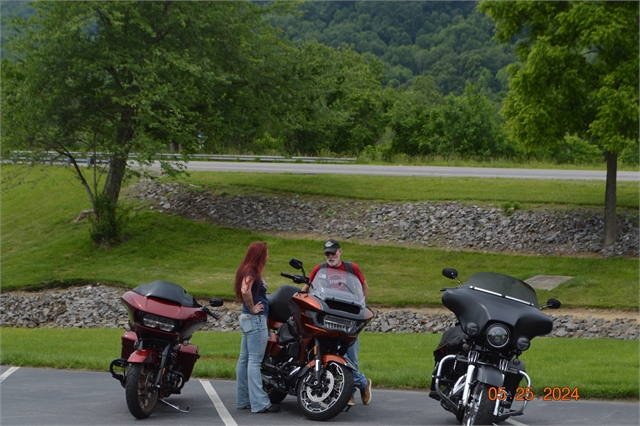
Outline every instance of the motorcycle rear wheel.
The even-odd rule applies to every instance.
[[[463,426],[483,425],[493,425],[492,416],[495,402],[490,400],[488,396],[488,390],[491,386],[477,381],[471,390],[469,406],[465,408],[462,423]]]
[[[143,419],[149,417],[155,408],[158,398],[158,389],[153,386],[155,382],[158,372],[149,364],[131,364],[127,373],[125,389],[127,406],[131,414],[138,419]]]
[[[324,421],[332,418],[344,410],[354,390],[353,374],[352,370],[343,365],[331,361],[325,368],[320,380],[320,386],[316,387],[311,387],[315,378],[315,372],[312,368],[299,380],[296,391],[299,406],[307,417],[312,420],[320,421]]]

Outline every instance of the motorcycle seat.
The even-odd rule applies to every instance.
[[[285,344],[297,340],[297,333],[295,327],[290,317],[287,322],[286,322],[279,328],[278,333],[278,340],[280,344]]]
[[[300,291],[298,287],[287,285],[283,285],[277,289],[272,293],[267,295],[267,299],[269,304],[269,316],[273,321],[284,323],[291,317],[291,312],[288,306],[288,302],[292,298],[294,294]]]

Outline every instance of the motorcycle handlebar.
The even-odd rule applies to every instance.
[[[281,272],[281,276],[288,278],[294,281],[294,283],[301,284],[308,284],[309,282],[308,278],[304,276],[299,274],[293,275],[283,272]]]
[[[219,316],[211,311],[205,307],[202,307],[202,310],[207,314],[211,316],[215,319],[218,320],[219,318]]]

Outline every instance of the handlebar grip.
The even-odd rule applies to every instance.
[[[288,278],[293,280],[294,278],[294,276],[290,274],[283,272],[281,272],[281,276]]]
[[[207,314],[211,316],[215,319],[218,320],[219,318],[219,316],[213,312],[211,311],[206,307],[202,307],[201,309]]]

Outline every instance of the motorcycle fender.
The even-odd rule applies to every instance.
[[[336,355],[332,354],[322,355],[322,362],[323,366],[327,366],[329,362],[335,362],[339,364],[343,365],[352,370],[357,371],[355,365],[349,360],[343,357]],[[302,377],[309,370],[315,368],[315,360],[311,360],[298,374],[298,377]]]
[[[478,365],[476,373],[476,379],[480,382],[487,384],[491,386],[499,387],[503,385],[504,378],[503,375],[499,369],[495,367],[486,365]]]
[[[157,364],[160,362],[160,358],[156,351],[145,349],[138,349],[130,355],[127,361],[129,363],[148,363]]]

